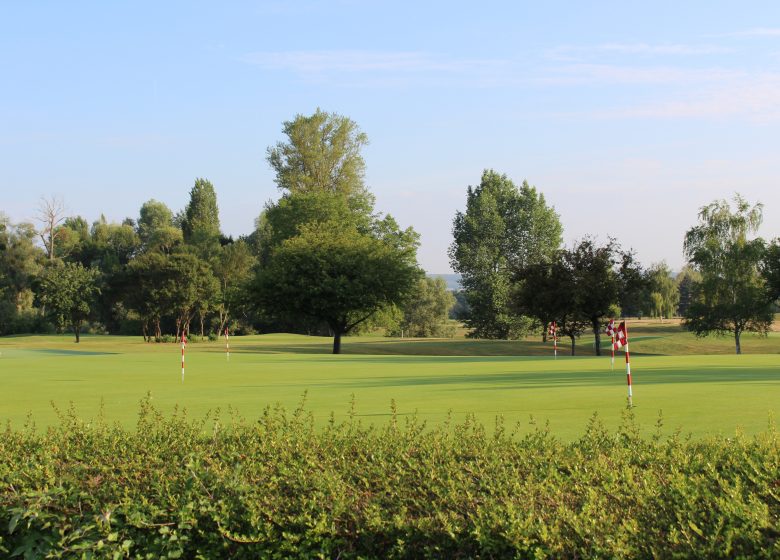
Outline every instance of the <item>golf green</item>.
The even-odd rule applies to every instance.
[[[150,392],[153,404],[167,414],[177,406],[196,418],[218,410],[223,420],[234,410],[249,423],[259,416],[266,406],[278,403],[291,410],[297,407],[306,393],[305,409],[313,414],[318,425],[327,422],[332,411],[338,419],[347,417],[354,397],[356,415],[367,423],[380,423],[389,419],[393,399],[400,417],[416,416],[426,422],[462,421],[469,413],[491,428],[499,415],[510,430],[517,425],[521,433],[548,422],[552,433],[566,440],[578,437],[594,412],[610,427],[617,427],[626,404],[626,370],[620,354],[612,372],[609,357],[529,356],[345,354],[337,356],[327,354],[327,339],[286,335],[234,337],[229,361],[222,342],[200,342],[188,345],[184,382],[181,378],[179,345],[175,344],[144,344],[139,338],[86,336],[77,347],[69,337],[13,337],[0,339],[0,417],[19,429],[30,414],[39,429],[57,422],[56,409],[74,408],[84,420],[95,418],[102,405],[106,419],[133,426],[141,399]],[[632,356],[635,413],[644,433],[653,432],[661,412],[665,435],[678,429],[696,436],[762,431],[780,411],[780,360],[776,354],[732,355]],[[376,346],[382,340],[361,339]]]

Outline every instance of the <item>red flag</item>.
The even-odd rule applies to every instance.
[[[556,336],[557,330],[557,326],[555,322],[553,321],[550,325],[548,330],[548,334],[552,336]]]
[[[619,324],[619,325],[615,331],[614,336],[614,349],[616,350],[628,344],[626,327],[624,321]]]
[[[614,319],[610,319],[609,323],[607,323],[605,330],[606,335],[612,337],[615,335],[615,328]]]

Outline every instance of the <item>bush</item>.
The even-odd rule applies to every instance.
[[[678,436],[642,438],[629,412],[615,434],[607,431],[595,416],[580,440],[565,444],[540,427],[524,437],[508,431],[499,420],[492,434],[473,419],[430,429],[413,417],[402,424],[394,414],[384,427],[364,427],[352,413],[346,422],[332,421],[319,431],[302,407],[290,414],[281,408],[269,408],[253,424],[233,416],[226,426],[216,420],[191,421],[182,412],[166,418],[143,401],[135,431],[102,422],[84,423],[71,411],[60,414],[61,424],[41,435],[32,427],[0,433],[0,554],[30,557],[143,558],[356,558],[723,557],[779,558],[780,554],[780,500],[778,496],[780,449],[775,429],[752,438],[742,436],[696,441]]]

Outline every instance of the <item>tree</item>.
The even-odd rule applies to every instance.
[[[653,265],[647,272],[648,296],[648,314],[654,317],[659,317],[662,321],[664,317],[671,317],[674,315],[679,303],[680,295],[679,289],[676,281],[672,277],[670,269],[664,261]]]
[[[510,304],[513,276],[528,265],[549,260],[560,245],[562,230],[559,219],[553,208],[547,206],[543,195],[524,182],[519,190],[508,177],[486,169],[478,186],[467,188],[466,213],[457,212],[453,224],[453,243],[448,251],[453,270],[462,274],[462,283],[471,312],[465,322],[472,330],[469,336],[501,339],[516,338],[524,334],[530,325],[527,320],[512,313]]]
[[[326,323],[334,335],[333,354],[339,354],[341,350],[341,338],[370,317],[383,306],[400,303],[419,277],[420,272],[416,264],[416,247],[399,250],[386,240],[362,234],[353,228],[331,223],[315,223],[302,227],[299,234],[283,242],[276,250],[268,266],[259,271],[253,286],[255,299],[266,313],[284,316],[295,315],[308,316]]]
[[[6,215],[0,212],[0,335],[24,331],[29,332],[31,326],[20,324],[22,318],[32,319],[34,315],[33,298],[33,285],[45,260],[45,255],[41,249],[35,245],[35,240],[38,235],[32,223],[12,224]]]
[[[364,184],[365,164],[360,151],[368,142],[368,138],[350,118],[336,114],[324,112],[318,108],[312,116],[297,115],[292,121],[283,122],[283,133],[287,136],[287,140],[267,149],[267,160],[276,174],[276,183],[279,188],[293,194],[324,192],[350,197],[361,197],[366,194]]]
[[[419,280],[402,307],[403,315],[399,326],[407,336],[416,337],[433,337],[452,336],[453,329],[448,329],[447,322],[450,309],[455,305],[455,299],[451,292],[447,290],[446,282],[441,278],[432,278],[426,277]]]
[[[635,253],[631,250],[619,254],[619,267],[617,271],[617,279],[618,303],[623,317],[641,317],[645,297],[647,290],[647,278],[642,266],[636,259]]]
[[[776,238],[768,245],[762,268],[762,272],[769,292],[769,298],[773,301],[777,301],[780,296],[780,238]]]
[[[185,242],[198,248],[200,254],[204,257],[213,256],[219,248],[220,230],[220,224],[216,193],[212,184],[204,179],[198,178],[190,192],[190,200],[185,209],[181,225]]]
[[[42,227],[39,233],[49,260],[53,261],[55,257],[56,242],[61,234],[57,227],[65,220],[65,206],[63,200],[55,195],[47,199],[42,197],[38,209],[38,214],[37,219],[42,223]]]
[[[525,314],[535,318],[543,325],[548,325],[554,321],[559,335],[569,336],[571,345],[571,356],[575,355],[576,341],[591,325],[591,321],[582,311],[579,306],[577,275],[574,265],[575,261],[569,256],[567,251],[563,250],[556,253],[551,262],[544,262],[528,265],[522,272],[522,277],[513,296],[516,312]]]
[[[140,210],[140,215],[138,223],[138,234],[141,241],[143,251],[155,250],[169,252],[184,239],[181,229],[175,226],[173,222],[173,213],[164,203],[151,199],[143,204]]]
[[[685,264],[676,278],[677,287],[679,295],[678,302],[677,314],[682,317],[686,316],[691,302],[693,299],[693,292],[695,287],[701,280],[701,276],[697,270],[690,265]]]
[[[217,304],[218,320],[218,333],[223,333],[234,311],[242,307],[246,298],[244,296],[247,284],[251,277],[252,270],[256,263],[256,259],[251,253],[248,245],[243,239],[223,246],[212,264],[214,274],[219,284],[220,299]]]
[[[80,342],[80,331],[84,322],[90,317],[95,298],[99,292],[97,281],[100,272],[95,269],[85,268],[79,263],[65,263],[58,265],[52,265],[45,269],[40,279],[39,297],[49,316],[60,329],[70,326],[75,333],[76,343]]]
[[[751,205],[737,193],[734,198],[734,209],[724,200],[715,201],[701,208],[699,214],[699,224],[689,229],[685,236],[684,249],[687,260],[701,273],[701,281],[695,285],[693,298],[684,319],[685,327],[701,336],[714,332],[721,335],[731,333],[735,339],[736,354],[741,354],[740,336],[744,332],[756,332],[764,334],[770,329],[773,320],[771,292],[767,288],[766,281],[760,270],[766,251],[765,242],[760,238],[749,238],[758,228],[762,220],[762,204]]]
[[[601,349],[600,338],[603,320],[610,313],[611,309],[618,301],[618,293],[616,277],[614,271],[616,248],[612,240],[603,246],[597,246],[592,239],[586,238],[571,250],[564,251],[563,256],[574,276],[575,300],[575,307],[583,317],[588,319],[595,338],[595,354],[601,356]]]

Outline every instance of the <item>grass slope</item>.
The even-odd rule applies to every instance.
[[[345,355],[330,356],[330,339],[289,335],[264,335],[231,338],[231,361],[227,362],[222,344],[202,342],[189,345],[185,383],[180,383],[180,351],[176,344],[144,344],[140,338],[86,336],[78,346],[67,336],[0,338],[0,416],[19,428],[29,411],[40,428],[58,421],[51,402],[64,409],[71,401],[80,415],[94,418],[103,402],[106,417],[132,427],[138,412],[138,402],[150,391],[157,407],[168,412],[178,405],[196,417],[219,408],[224,415],[230,407],[252,421],[269,404],[279,403],[293,409],[307,391],[307,408],[314,413],[317,424],[324,424],[332,411],[339,419],[347,415],[354,394],[357,415],[367,422],[386,422],[393,398],[401,416],[414,414],[431,423],[442,423],[451,411],[456,422],[471,413],[488,425],[500,415],[510,424],[548,421],[554,434],[567,440],[579,436],[592,413],[597,412],[608,426],[617,426],[626,392],[622,353],[611,372],[608,357],[593,358],[592,340],[581,339],[576,350],[582,356],[551,358],[551,346],[535,341],[407,341],[366,337],[345,340]],[[680,331],[678,325],[646,323],[631,328],[636,417],[646,433],[653,431],[660,410],[668,431],[678,427],[697,436],[733,433],[738,427],[751,434],[765,429],[769,416],[780,414],[780,339],[773,333],[769,338],[747,337],[744,343],[745,355],[734,357],[731,339],[698,339]],[[705,352],[709,355],[689,355],[691,349]]]

